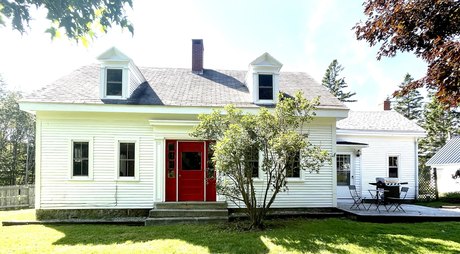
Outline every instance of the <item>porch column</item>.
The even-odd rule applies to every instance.
[[[165,145],[165,141],[164,137],[156,137],[155,140],[155,153],[156,151],[155,157],[156,165],[154,177],[155,177],[155,185],[154,201],[157,202],[161,202],[165,201]]]

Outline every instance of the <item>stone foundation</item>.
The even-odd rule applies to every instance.
[[[148,217],[150,209],[36,209],[36,216],[37,220],[55,220],[57,219],[61,220],[66,219],[105,219],[109,218],[130,217]]]

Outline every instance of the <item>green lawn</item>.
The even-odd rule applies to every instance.
[[[221,225],[184,225],[145,227],[123,226],[89,225],[39,226],[41,225],[0,227],[0,253],[56,253],[143,253],[147,252],[156,253],[460,253],[460,222],[404,224],[378,224],[357,222],[344,219],[327,219],[323,220],[305,219],[284,220],[270,221],[268,230],[251,232],[235,230],[235,224]],[[0,212],[0,220],[25,219],[33,217],[31,210],[15,211]]]
[[[429,202],[418,202],[414,204],[424,206],[430,207],[439,208],[443,206],[460,206],[460,203],[454,203],[442,201],[433,201]]]

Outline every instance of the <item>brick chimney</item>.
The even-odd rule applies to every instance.
[[[203,41],[202,39],[192,39],[192,72],[196,74],[203,74],[203,54],[204,50]]]
[[[391,110],[391,102],[389,98],[387,96],[387,98],[384,102],[384,110],[386,111]]]

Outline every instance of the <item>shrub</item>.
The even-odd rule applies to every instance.
[[[444,196],[439,199],[442,201],[452,203],[460,203],[460,192],[451,192],[444,194]]]

